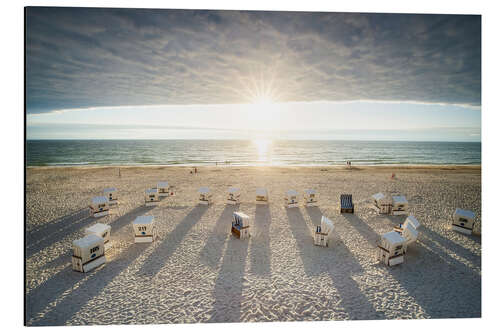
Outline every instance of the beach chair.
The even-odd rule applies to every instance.
[[[329,243],[329,241],[333,233],[334,227],[333,223],[331,220],[324,216],[322,216],[321,221],[321,225],[316,226],[316,228],[314,236],[314,245],[328,247]]]
[[[161,197],[168,197],[170,194],[170,188],[168,182],[161,181],[163,182],[157,182],[158,196]]]
[[[405,215],[407,214],[408,206],[408,202],[405,197],[406,196],[392,196],[393,207],[392,208],[392,214],[397,216],[398,215]]]
[[[77,240],[73,241],[72,246],[73,253],[72,260],[72,266],[73,270],[85,273],[90,271],[106,262],[104,242],[103,238],[97,235],[93,234],[89,234],[82,238]]]
[[[108,200],[110,206],[114,206],[118,205],[118,192],[117,188],[113,187],[109,188],[105,188],[103,191],[104,196],[106,196]]]
[[[298,207],[299,204],[298,199],[298,192],[294,190],[289,190],[286,192],[285,201],[285,207],[290,208]]]
[[[416,242],[419,232],[414,228],[413,224],[409,223],[404,225],[403,229],[401,234],[405,240],[405,243],[403,248],[403,252],[406,253],[409,245]]]
[[[405,240],[402,235],[395,231],[391,231],[382,235],[377,245],[377,259],[387,265],[392,266],[400,264],[404,262],[404,254]]]
[[[313,189],[307,189],[306,191],[305,189],[304,196],[305,206],[308,207],[312,207],[317,206],[317,195],[315,190]]]
[[[199,204],[208,205],[209,205],[213,202],[212,199],[212,195],[209,188],[207,187],[202,187],[198,189],[199,197]]]
[[[110,241],[109,243],[110,238],[111,226],[107,225],[108,224],[97,223],[90,227],[84,229],[84,233],[85,235],[89,235],[93,234],[103,238],[105,249],[106,250],[110,248]]]
[[[250,237],[250,231],[249,216],[241,212],[234,212],[233,214],[231,231],[237,238],[241,239],[245,239],[249,237]]]
[[[158,189],[156,188],[145,189],[145,206],[157,206],[160,200],[159,198]]]
[[[372,195],[372,203],[375,210],[380,214],[390,214],[392,211],[392,198],[386,197],[383,193],[378,193]]]
[[[420,228],[420,223],[412,214],[405,219],[404,223],[397,225],[399,226],[394,227],[394,231],[396,231],[400,233],[402,233],[403,229],[408,225],[412,225],[414,229],[418,230],[419,226]]]
[[[138,216],[132,223],[134,234],[134,243],[149,243],[154,241],[156,237],[156,230],[154,216],[148,215]]]
[[[452,229],[456,231],[464,234],[471,235],[474,227],[475,221],[474,223],[475,214],[474,212],[457,208],[453,214]]]
[[[340,199],[340,213],[354,213],[354,205],[352,201],[352,194],[341,194]]]
[[[240,203],[240,189],[238,188],[232,187],[228,189],[227,204],[235,205]]]
[[[268,194],[267,189],[263,188],[257,188],[256,193],[256,203],[259,204],[268,204]]]
[[[98,196],[93,198],[90,205],[89,206],[91,216],[96,217],[100,217],[108,215],[111,213],[108,199],[104,196]]]

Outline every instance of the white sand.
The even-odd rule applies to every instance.
[[[197,175],[189,175],[189,168],[179,167],[121,168],[121,179],[116,168],[27,168],[27,234],[26,265],[27,325],[57,325],[267,321],[369,319],[481,317],[481,171],[479,167],[459,168],[368,168],[350,170],[328,167],[267,168],[263,167],[200,167]],[[410,212],[422,223],[418,242],[411,246],[402,265],[388,268],[377,261],[375,255],[376,239],[405,218],[376,214],[370,207],[370,195],[380,192],[405,195],[410,205]],[[108,264],[84,275],[71,269],[71,241],[83,235],[83,229],[97,221],[112,225],[111,241],[114,247],[107,253]],[[96,219],[88,217],[87,206],[91,198],[110,185],[120,190],[120,207],[117,215]],[[154,214],[159,230],[159,239],[151,244],[134,244],[131,223],[137,215]],[[319,207],[284,209],[283,201],[285,190],[295,189],[301,192],[313,187],[319,192]],[[466,236],[450,230],[451,216],[456,207],[473,210],[478,216],[474,236]],[[164,199],[158,207],[143,207],[143,190],[162,180],[176,186],[176,197]],[[322,213],[334,221],[336,235],[328,248],[314,247],[311,233]],[[243,241],[230,236],[231,213],[237,209],[251,216],[251,239]],[[356,214],[339,215],[339,195],[352,192]],[[238,207],[224,205],[226,190],[231,186],[242,188],[242,204]],[[215,205],[197,206],[197,188],[208,185],[214,194]],[[262,186],[268,188],[271,205],[255,205],[255,189]],[[397,176],[394,181],[389,178],[394,170]]]

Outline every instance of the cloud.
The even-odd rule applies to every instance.
[[[27,113],[41,113],[64,109],[140,105],[251,103],[255,96],[268,94],[280,102],[373,100],[384,101],[408,101],[481,106],[481,17],[468,15],[421,15],[287,12],[106,9],[100,8],[51,8],[33,7],[27,9],[26,69]]]

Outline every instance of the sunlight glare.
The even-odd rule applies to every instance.
[[[264,139],[256,139],[252,141],[255,146],[256,146],[258,155],[258,161],[262,162],[268,160],[268,156],[269,148],[271,141],[272,140]]]

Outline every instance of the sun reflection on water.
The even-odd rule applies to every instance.
[[[258,159],[259,162],[268,162],[269,160],[269,151],[270,145],[272,141],[267,139],[254,139],[253,142],[257,149]]]

